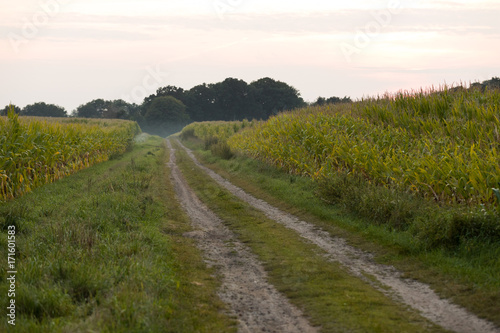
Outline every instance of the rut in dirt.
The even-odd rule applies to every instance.
[[[203,253],[207,264],[216,268],[218,273],[222,276],[222,286],[218,296],[231,308],[231,314],[238,318],[238,332],[318,332],[316,328],[312,327],[303,316],[300,310],[295,307],[271,285],[267,281],[267,275],[262,265],[246,246],[242,244],[228,228],[223,225],[222,221],[199,200],[187,184],[176,164],[175,151],[167,139],[167,144],[170,150],[170,161],[168,165],[171,170],[171,177],[178,198],[183,208],[187,213],[195,230],[184,235],[194,239]]]
[[[215,181],[234,195],[262,212],[269,218],[295,231],[302,237],[326,251],[328,259],[340,263],[354,275],[366,281],[389,297],[416,310],[424,317],[436,324],[448,330],[461,333],[500,333],[500,329],[490,322],[480,318],[445,299],[440,298],[428,285],[414,280],[402,278],[402,274],[393,267],[376,263],[371,254],[360,250],[348,245],[344,239],[337,237],[333,237],[328,233],[309,223],[301,220],[270,205],[266,202],[256,198],[242,190],[199,162],[190,150],[177,141],[180,146],[185,150],[190,158]],[[369,275],[377,279],[376,284],[365,276]]]

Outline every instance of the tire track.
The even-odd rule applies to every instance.
[[[232,232],[223,225],[222,221],[199,200],[187,184],[176,164],[175,152],[168,139],[167,144],[170,150],[170,161],[168,165],[171,170],[171,179],[174,185],[177,196],[182,206],[189,216],[195,230],[184,235],[195,239],[199,248],[203,251],[206,261],[210,266],[214,266],[222,277],[222,286],[218,296],[231,308],[232,314],[238,318],[239,323],[238,332],[317,332],[318,330],[310,325],[299,310],[295,307],[271,285],[267,281],[267,275],[264,269],[257,259],[246,246],[239,242]]]
[[[445,299],[440,298],[428,285],[414,280],[402,278],[401,273],[391,266],[377,264],[373,259],[372,255],[348,245],[344,239],[333,237],[328,233],[311,224],[301,220],[270,205],[266,202],[248,194],[199,162],[190,150],[177,141],[195,163],[220,185],[224,187],[234,195],[262,212],[269,218],[295,231],[301,236],[327,252],[329,260],[339,262],[351,271],[353,275],[364,279],[389,297],[407,305],[416,310],[424,317],[448,330],[461,333],[500,333],[500,329],[488,321],[480,318]],[[365,277],[366,273],[376,279],[378,283],[374,283]]]

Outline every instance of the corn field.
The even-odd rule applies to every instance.
[[[476,204],[493,204],[498,200],[495,196],[500,178],[500,91],[482,91],[461,87],[450,89],[443,87],[426,91],[403,92],[349,104],[307,108],[296,112],[283,113],[251,128],[240,132],[229,138],[228,143],[233,151],[243,153],[284,169],[289,172],[308,176],[318,179],[327,179],[340,172],[350,175],[360,175],[369,182],[389,187],[415,192],[440,202]]]
[[[253,127],[258,121],[252,121],[244,120],[242,121],[231,121],[229,122],[223,121],[201,122],[193,123],[185,127],[184,128],[181,133],[181,136],[191,135],[203,140],[218,139],[216,140],[225,141],[229,138],[243,129]]]
[[[52,118],[20,117],[11,110],[8,117],[0,117],[0,200],[5,201],[22,195],[41,185],[52,182],[77,171],[108,159],[112,156],[123,153],[131,143],[136,134],[141,131],[135,122],[116,120],[56,119]]]

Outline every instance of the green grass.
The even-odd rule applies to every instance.
[[[294,232],[275,222],[270,220],[220,187],[194,164],[183,150],[177,149],[177,161],[189,184],[203,202],[221,218],[224,222],[259,258],[263,262],[271,283],[301,309],[314,325],[321,326],[323,332],[416,332],[443,331],[439,328],[432,325],[418,315],[393,302],[367,283],[351,275],[340,265],[327,261],[320,249],[304,240]]]
[[[190,230],[189,222],[176,201],[173,188],[169,181],[164,140],[152,136],[144,142],[135,146],[134,150],[110,161],[100,164],[48,185],[41,187],[18,199],[0,206],[0,248],[7,249],[7,230],[9,225],[16,225],[16,264],[17,274],[16,297],[16,327],[8,327],[7,320],[1,321],[0,331],[43,332],[235,332],[235,321],[223,314],[224,305],[215,294],[219,283],[212,275],[213,271],[207,269],[192,241],[181,235]],[[0,283],[1,307],[7,307],[6,255],[0,258]]]
[[[261,162],[240,156],[227,160],[216,157],[209,151],[202,150],[202,141],[193,138],[184,143],[196,150],[196,154],[205,164],[248,192],[282,209],[319,226],[333,235],[345,238],[352,245],[374,253],[378,262],[394,265],[404,272],[405,276],[418,279],[429,284],[442,295],[451,299],[475,313],[500,325],[500,275],[500,244],[490,243],[468,242],[454,251],[444,248],[429,250],[421,247],[410,232],[391,228],[386,225],[376,225],[370,220],[362,217],[337,205],[331,205],[321,200],[314,194],[319,188],[310,178],[287,174]]]

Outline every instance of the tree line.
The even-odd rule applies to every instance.
[[[127,119],[137,121],[144,131],[162,134],[170,133],[181,129],[187,124],[194,121],[212,121],[221,120],[225,121],[249,119],[266,119],[282,111],[300,108],[308,105],[303,99],[297,89],[283,82],[266,77],[252,82],[249,84],[243,80],[232,78],[228,78],[221,82],[210,84],[203,83],[188,90],[174,86],[161,87],[153,94],[145,98],[142,104],[129,103],[123,100],[112,100],[96,99],[81,105],[69,115],[65,109],[59,106],[42,102],[28,105],[22,109],[14,106],[17,113],[28,116],[58,117],[107,118]],[[320,105],[328,103],[350,102],[350,98],[342,98],[335,97],[327,98],[319,97],[313,105]],[[0,111],[6,115],[9,106]]]
[[[63,107],[42,102],[32,104],[21,108],[14,106],[15,111],[21,115],[30,116],[55,117],[68,117],[126,119],[137,121],[143,130],[155,134],[166,135],[177,131],[189,123],[195,121],[213,121],[220,120],[225,121],[249,119],[260,119],[265,120],[278,113],[287,110],[294,110],[308,105],[303,99],[297,89],[283,82],[266,77],[249,83],[235,78],[228,78],[221,82],[210,84],[203,83],[188,90],[174,86],[161,87],[153,94],[145,98],[142,104],[129,103],[123,100],[112,100],[96,99],[81,105],[69,115]],[[500,78],[494,77],[490,80],[472,84],[470,89],[500,89]],[[320,97],[310,105],[320,105],[352,102],[349,97],[340,98],[335,96],[330,98]],[[6,115],[10,106],[6,106],[0,113]]]
[[[21,108],[15,105],[7,105],[4,109],[0,110],[0,115],[4,116],[8,114],[9,109],[12,107],[16,113],[25,116],[53,117],[67,117],[68,115],[66,110],[62,107],[52,104],[47,104],[44,102],[39,102],[32,104],[28,105],[21,109]]]

